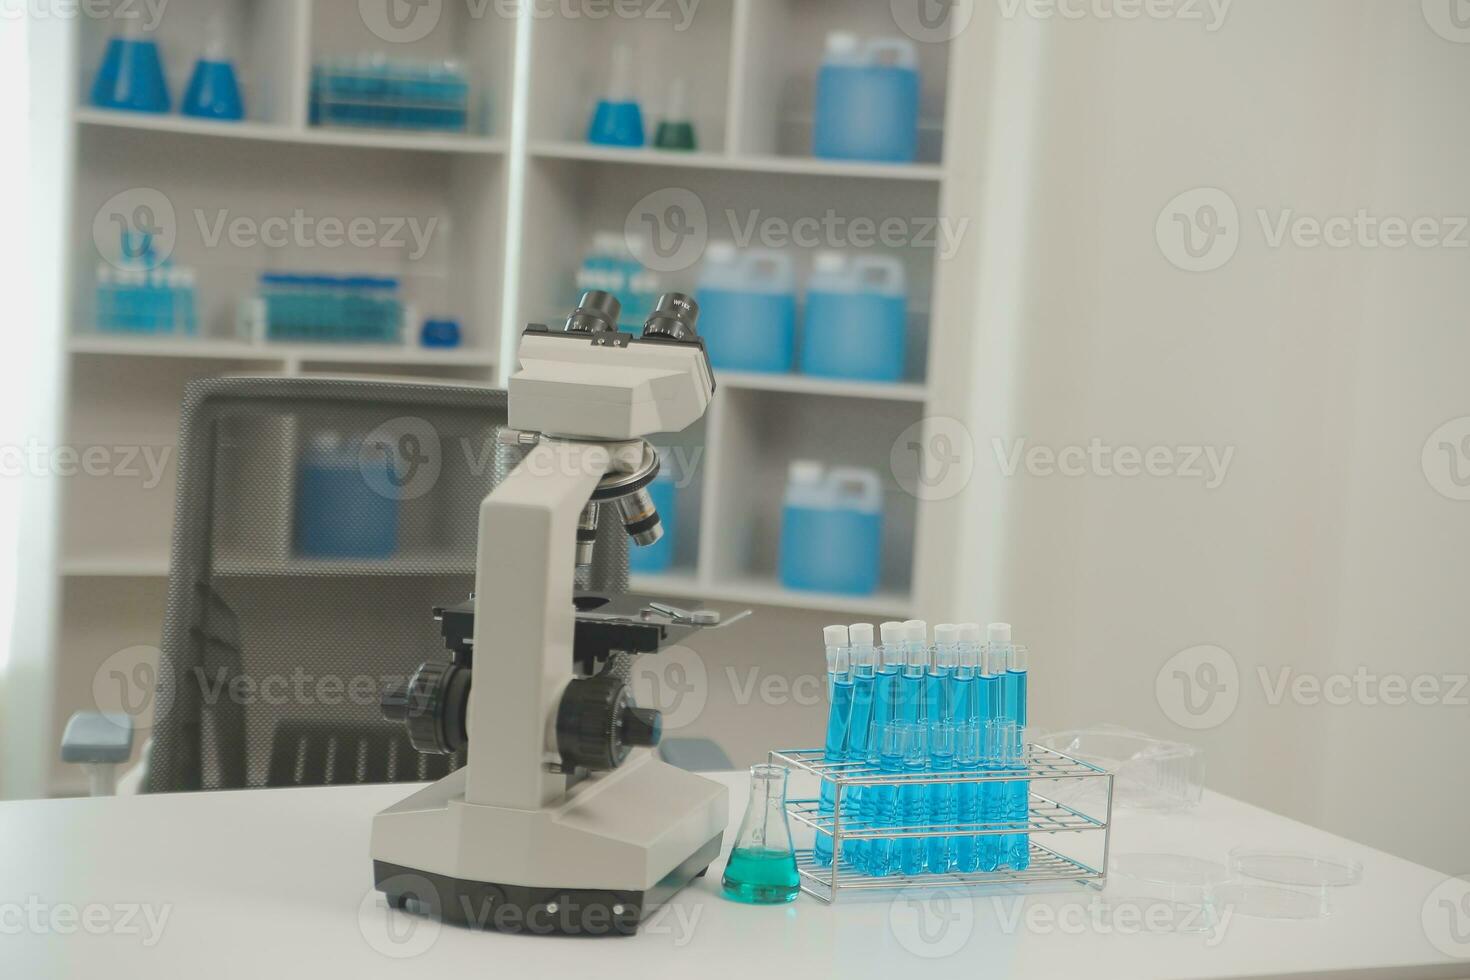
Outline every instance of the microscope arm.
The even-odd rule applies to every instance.
[[[555,756],[555,722],[562,693],[572,678],[574,627],[573,604],[575,539],[579,514],[613,461],[609,445],[542,440],[481,505],[476,578],[477,613],[475,622],[476,682],[471,689],[468,717],[469,732],[495,733],[495,742],[478,742],[469,757],[466,802],[531,811],[544,807],[566,792],[566,777],[547,771]]]

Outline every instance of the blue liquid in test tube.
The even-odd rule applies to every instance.
[[[959,688],[956,679],[959,657],[959,627],[952,624],[940,624],[935,627],[933,659],[927,678],[925,711],[930,733],[931,770],[937,774],[953,771],[955,754],[954,735]],[[929,786],[931,823],[937,826],[952,826],[955,820],[957,787],[955,783],[934,783]],[[931,872],[942,873],[948,871],[952,860],[952,840],[948,837],[935,837],[928,840],[927,867]]]
[[[878,665],[874,680],[872,716],[869,745],[869,763],[887,771],[884,754],[888,747],[885,743],[890,726],[896,719],[899,682],[905,658],[903,644],[903,625],[896,622],[886,622],[880,628],[881,647],[878,651]],[[863,791],[860,821],[865,828],[884,827],[892,804],[888,801],[892,787],[870,786]],[[887,872],[892,845],[891,839],[868,839],[858,855],[862,862],[860,869],[873,876],[881,876]],[[895,765],[901,770],[901,747]]]
[[[850,724],[854,687],[850,664],[849,636],[847,626],[831,626],[824,629],[830,706],[823,760],[826,764],[841,763],[846,757],[848,732]],[[833,837],[819,830],[815,835],[814,858],[819,866],[831,865],[833,858]],[[820,788],[819,819],[833,818],[836,786],[831,779],[822,779]]]
[[[1005,650],[992,643],[987,643],[981,654],[983,662],[982,672],[977,678],[975,690],[975,720],[984,733],[985,750],[981,766],[988,771],[1000,769],[1000,759],[997,745],[993,744],[992,731],[995,723],[1003,718],[1001,675],[1005,672]],[[985,782],[980,787],[980,817],[984,824],[995,826],[1003,822],[1005,809],[1004,784],[997,782]],[[1000,865],[1001,835],[988,834],[977,838],[978,870],[985,872],[995,871]]]
[[[1026,745],[1028,655],[1025,647],[1011,644],[1003,684],[1005,695],[1007,721],[1015,721],[1017,741],[1013,768],[1024,769],[1028,764]],[[1025,828],[1029,819],[1029,781],[1017,781],[1007,784],[1007,821]],[[1009,836],[1006,863],[1016,870],[1023,870],[1029,867],[1029,835],[1023,833]]]
[[[890,722],[874,733],[879,746],[879,767],[882,774],[892,776],[903,771],[909,726],[899,722]],[[872,800],[873,826],[896,827],[901,821],[899,787],[894,783],[871,786],[866,797]],[[874,876],[886,876],[898,872],[898,862],[895,858],[893,838],[879,838],[871,841],[867,859],[867,874]]]
[[[912,783],[905,782],[900,788],[901,824],[907,831],[922,830],[930,824],[929,801],[930,786],[922,782]],[[916,775],[924,773],[929,763],[927,728],[923,723],[904,723],[902,727],[904,740],[903,769],[906,775]],[[899,839],[899,870],[905,875],[915,875],[924,872],[927,837],[905,837]]]
[[[873,727],[876,659],[874,628],[870,623],[849,625],[850,653],[853,675],[853,692],[851,722],[849,727],[847,759],[852,764],[849,768],[856,774],[868,765]],[[843,795],[842,823],[855,831],[864,827],[861,818],[866,787],[854,786],[847,789]],[[842,856],[852,867],[863,868],[867,840],[853,839],[844,844]]]
[[[957,770],[968,774],[979,770],[983,753],[983,730],[976,723],[981,651],[979,625],[971,623],[957,626],[957,648],[958,660],[953,679],[954,698],[955,762]],[[959,825],[972,825],[980,822],[980,785],[972,782],[954,786],[956,821]],[[951,843],[951,866],[959,872],[975,872],[978,867],[978,838],[971,836],[956,836]]]
[[[900,680],[899,718],[908,728],[904,767],[906,773],[922,773],[927,767],[926,697],[928,686],[929,651],[927,623],[917,620],[912,620],[903,624],[905,664]],[[928,823],[929,786],[925,785],[905,785],[900,792],[903,825],[912,830],[923,829]],[[917,874],[923,871],[926,841],[922,838],[899,838],[899,869],[905,874]]]

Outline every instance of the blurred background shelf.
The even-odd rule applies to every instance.
[[[231,25],[248,115],[237,123],[96,109],[86,101],[106,40],[106,20],[80,17],[74,30],[76,100],[69,117],[74,153],[68,274],[73,335],[67,338],[66,440],[73,446],[135,446],[154,454],[157,471],[144,481],[81,476],[63,482],[57,646],[69,663],[58,675],[54,716],[89,706],[90,671],[116,649],[159,642],[171,535],[178,406],[190,380],[237,372],[414,376],[501,386],[515,365],[516,342],[526,322],[559,322],[576,298],[579,268],[596,234],[638,235],[635,208],[651,194],[681,188],[697,196],[709,216],[709,241],[738,239],[750,217],[791,223],[814,216],[923,221],[955,213],[960,169],[978,167],[977,137],[948,159],[946,119],[978,132],[976,96],[958,108],[953,42],[918,44],[922,78],[920,153],[915,164],[849,162],[812,157],[812,84],[829,30],[871,37],[900,34],[891,0],[704,0],[681,29],[655,13],[680,9],[651,0],[627,17],[505,16],[497,5],[444,4],[429,34],[400,44],[372,32],[356,0],[202,0],[167,8],[157,31],[176,108],[208,20],[222,15]],[[633,575],[635,590],[758,612],[755,632],[721,631],[708,640],[712,655],[767,664],[806,662],[808,652],[770,638],[807,638],[834,617],[877,620],[939,614],[924,569],[943,565],[951,543],[925,526],[928,506],[907,493],[893,446],[945,404],[936,369],[955,346],[968,344],[966,317],[944,317],[946,288],[966,290],[933,248],[894,248],[908,284],[907,365],[896,384],[720,371],[713,410],[695,429],[660,442],[668,467],[678,470],[669,572]],[[464,335],[458,348],[343,344],[258,344],[235,339],[236,310],[268,271],[393,277],[418,315],[457,319]],[[800,458],[871,469],[883,479],[883,526],[878,591],[864,596],[793,591],[778,581],[782,501],[789,465]],[[198,337],[97,333],[98,235],[137,215],[129,195],[143,188],[163,196],[174,219],[173,263],[197,274]],[[471,81],[471,109],[464,134],[314,126],[310,106],[314,66],[359,58],[460,63]],[[660,119],[672,77],[687,80],[697,151],[629,150],[585,143],[588,121],[615,45],[630,46],[649,124]],[[320,218],[414,221],[434,230],[423,252],[233,243],[219,222],[289,217],[298,212]],[[437,574],[431,555],[374,562],[279,561],[279,574]],[[698,255],[660,276],[658,288],[697,291]],[[786,244],[799,282],[811,274],[813,248]],[[444,556],[445,573],[470,570],[463,558]],[[254,561],[240,571],[269,574]]]
[[[153,115],[104,109],[80,108],[74,114],[78,125],[90,127],[214,138],[253,140],[310,145],[356,147],[375,149],[475,154],[503,154],[508,147],[503,140],[486,137],[376,131],[356,131],[295,127],[274,123],[244,122],[221,122],[174,115]]]

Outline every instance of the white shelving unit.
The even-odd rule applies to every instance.
[[[659,189],[684,188],[698,195],[710,216],[710,239],[730,237],[726,215],[798,218],[830,212],[875,220],[951,217],[977,196],[954,182],[975,179],[975,164],[945,150],[960,118],[966,142],[978,140],[978,69],[965,73],[954,42],[918,44],[924,84],[921,160],[909,166],[816,160],[809,155],[813,79],[826,32],[840,28],[871,36],[899,34],[890,0],[705,0],[681,31],[675,5],[657,4],[668,17],[503,16],[503,4],[443,4],[441,20],[425,38],[406,44],[385,41],[366,27],[356,0],[193,0],[168,8],[157,30],[177,104],[208,18],[221,11],[233,23],[250,119],[236,124],[95,110],[86,101],[105,38],[106,21],[77,19],[71,284],[67,425],[70,444],[173,447],[182,388],[193,378],[240,371],[402,374],[502,384],[523,325],[563,318],[574,296],[574,275],[595,231],[622,231],[634,205]],[[785,375],[720,374],[716,403],[702,424],[674,442],[699,463],[680,495],[675,570],[634,584],[675,597],[876,619],[922,614],[939,594],[916,569],[948,559],[949,542],[925,526],[927,508],[900,489],[889,453],[900,432],[943,410],[956,391],[945,361],[968,348],[964,318],[940,318],[972,289],[928,248],[900,249],[911,287],[910,358],[903,384],[870,384]],[[58,717],[88,703],[91,672],[112,651],[150,639],[138,631],[161,619],[173,503],[172,465],[156,485],[85,476],[64,482],[59,628]],[[334,345],[257,345],[232,336],[232,310],[268,268],[395,274],[419,314],[453,314],[464,326],[465,344],[455,350]],[[776,580],[780,503],[789,462],[797,457],[871,467],[886,477],[882,586],[874,597],[815,595],[784,590]],[[175,262],[198,269],[202,337],[164,340],[100,334],[93,331],[94,217],[110,198],[137,187],[159,190],[173,205],[178,232]],[[309,74],[316,59],[363,53],[463,60],[476,81],[475,132],[464,136],[313,128],[308,121]],[[212,246],[205,232],[222,215],[262,219],[301,210],[317,216],[418,218],[441,229],[425,254],[411,260],[368,251]],[[646,117],[657,120],[669,78],[687,79],[701,148],[689,153],[592,147],[581,140],[614,43],[633,46]],[[697,267],[668,274],[663,288],[692,289]],[[810,250],[793,249],[801,279],[810,267]]]

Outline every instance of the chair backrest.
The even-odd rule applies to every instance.
[[[144,788],[150,792],[423,780],[436,778],[463,764],[463,758],[419,755],[400,726],[382,720],[378,704],[383,687],[402,682],[424,661],[448,657],[432,609],[464,600],[473,590],[480,502],[523,455],[496,439],[507,418],[506,393],[488,388],[416,381],[271,376],[208,379],[190,384],[182,407],[175,523],[155,720]],[[604,520],[593,569],[578,576],[580,585],[607,591],[627,589],[627,540],[618,522]]]

